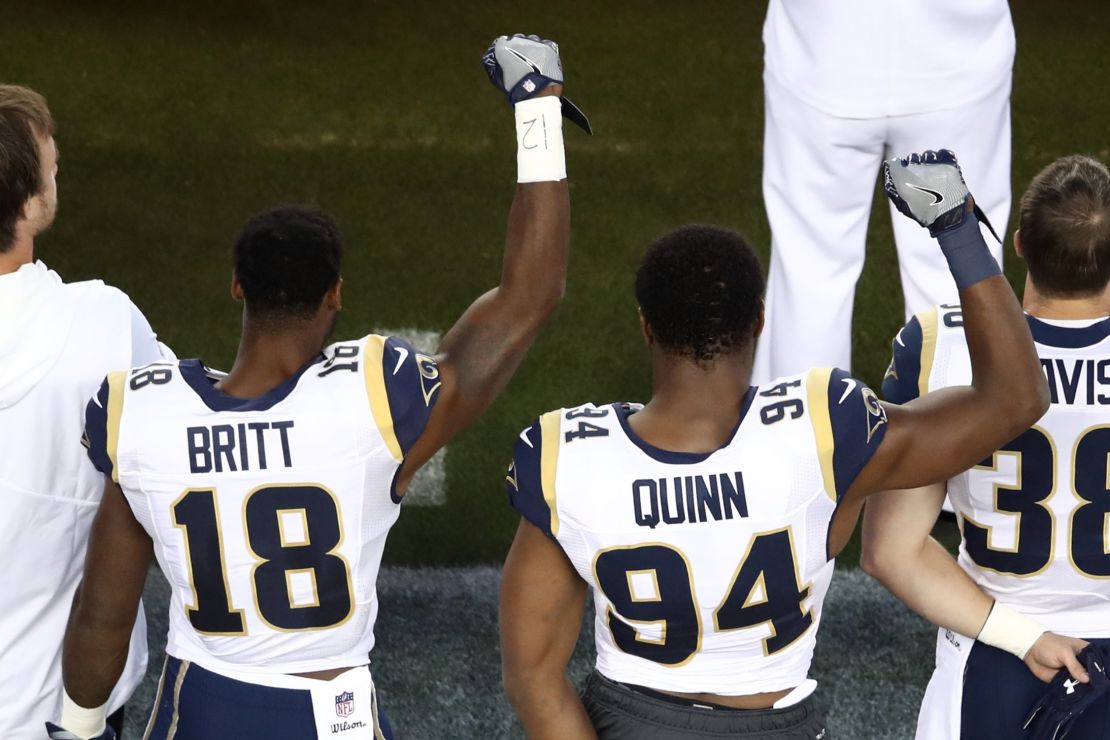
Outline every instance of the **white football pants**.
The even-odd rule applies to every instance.
[[[763,194],[773,237],[766,298],[766,326],[758,344],[752,382],[759,383],[814,367],[851,367],[851,329],[855,286],[864,265],[867,225],[882,159],[930,149],[951,148],[957,155],[968,187],[1000,236],[1004,236],[1010,208],[1010,79],[979,101],[953,109],[874,119],[847,119],[829,115],[800,100],[765,72],[765,122]],[[958,292],[937,243],[924,228],[891,208],[907,317],[934,305],[958,301]],[[1000,262],[1003,249],[984,229],[987,242]],[[922,90],[922,94],[943,100],[943,90]]]

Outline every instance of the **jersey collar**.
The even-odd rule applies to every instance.
[[[1069,327],[1054,325],[1041,320],[1031,315],[1026,316],[1033,337],[1036,343],[1047,346],[1062,348],[1080,348],[1090,346],[1098,343],[1110,336],[1110,317],[1083,327]]]
[[[650,457],[660,462],[671,464],[695,464],[704,461],[721,449],[729,446],[735,437],[753,401],[757,390],[757,386],[751,386],[745,394],[737,421],[726,441],[716,450],[704,453],[683,452],[666,450],[652,445],[638,436],[631,428],[627,420],[635,411],[627,405],[619,403],[612,404],[618,420],[624,432],[628,439]]]
[[[220,374],[215,374],[199,359],[182,360],[179,365],[182,377],[211,411],[222,412],[232,411],[239,412],[268,410],[286,398],[296,386],[302,375],[313,366],[327,358],[321,353],[304,364],[292,376],[263,394],[252,398],[241,398],[229,395],[214,386]]]

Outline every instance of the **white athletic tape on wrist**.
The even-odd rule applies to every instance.
[[[979,641],[1006,651],[1022,659],[1041,635],[1047,631],[1043,625],[1009,607],[996,602],[993,607],[977,638]]]
[[[547,96],[539,98],[529,99],[516,104],[514,108],[516,123],[518,182],[522,183],[563,180],[567,178],[562,128],[561,100],[556,96]]]
[[[107,702],[96,708],[86,708],[79,705],[64,690],[63,694],[62,711],[60,726],[81,738],[92,738],[98,736],[105,730],[107,713]]]

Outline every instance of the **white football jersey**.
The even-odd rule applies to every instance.
[[[1031,428],[978,465],[948,482],[948,494],[958,515],[962,535],[958,562],[981,587],[999,602],[1013,606],[1058,633],[1085,638],[1110,638],[1110,320],[1053,323],[1027,316],[1037,350],[1050,384],[1051,406],[1047,413]],[[900,404],[936,389],[970,383],[971,371],[960,306],[946,305],[916,315],[895,338],[893,360],[882,387],[886,399]]]
[[[172,588],[167,653],[214,670],[292,673],[365,664],[374,642],[373,628],[378,608],[375,585],[387,532],[399,516],[399,500],[392,488],[404,455],[423,431],[435,402],[440,384],[436,362],[399,339],[374,336],[332,345],[285,382],[257,399],[229,397],[214,386],[215,379],[198,360],[155,364],[109,377],[86,413],[92,461],[118,481],[135,516],[154,541],[156,556]]]
[[[519,435],[507,480],[510,504],[563,548],[581,577],[592,587],[596,612],[597,670],[611,680],[669,691],[739,695],[787,689],[799,685],[808,675],[823,603],[834,569],[827,548],[829,526],[839,500],[884,438],[886,416],[874,393],[842,371],[825,369],[783,378],[748,392],[733,438],[709,454],[676,453],[655,448],[637,436],[627,421],[640,407],[626,404],[588,405],[546,413]]]
[[[126,295],[98,280],[66,284],[40,261],[0,276],[0,450],[0,560],[6,573],[0,598],[0,736],[8,740],[37,740],[43,736],[43,720],[59,718],[62,700],[62,643],[73,597],[83,572],[89,531],[104,488],[104,478],[89,462],[80,444],[83,407],[107,372],[159,358],[159,346],[148,324]],[[145,618],[140,607],[124,669],[109,701],[109,712],[122,706],[142,680],[147,662]]]

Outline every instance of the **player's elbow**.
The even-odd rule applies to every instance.
[[[1005,436],[1006,440],[1012,439],[1027,430],[1041,418],[1049,409],[1051,400],[1047,383],[1042,372],[1038,368],[1036,382],[1032,383],[1028,391],[1003,404],[1005,410],[1004,417],[1008,422]]]
[[[881,583],[886,584],[893,574],[898,571],[903,558],[899,548],[893,547],[879,538],[866,537],[861,541],[860,567],[863,571]]]

